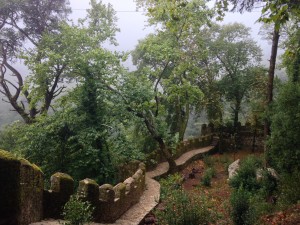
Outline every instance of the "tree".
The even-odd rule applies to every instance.
[[[136,115],[143,119],[150,134],[157,142],[162,153],[170,164],[170,170],[175,170],[176,165],[166,143],[166,139],[168,135],[175,137],[178,132],[178,141],[183,140],[190,112],[194,104],[201,99],[203,95],[201,91],[194,81],[196,80],[200,69],[196,66],[194,58],[195,52],[191,43],[191,39],[201,31],[208,23],[213,14],[205,5],[204,1],[137,1],[138,6],[148,9],[149,23],[160,27],[154,35],[149,35],[145,40],[141,41],[133,53],[134,62],[137,66],[136,76],[146,80],[151,90],[148,101],[147,108],[130,108]],[[164,132],[162,133],[160,128],[163,128]]]
[[[111,156],[108,141],[110,127],[108,123],[107,85],[112,85],[117,82],[121,72],[120,60],[123,55],[110,52],[102,47],[103,42],[109,41],[115,45],[115,34],[118,30],[115,24],[115,13],[111,6],[91,1],[92,9],[88,10],[88,16],[76,25],[74,24],[60,23],[57,32],[44,34],[41,38],[38,48],[34,47],[22,55],[32,73],[26,82],[24,89],[31,91],[32,100],[37,104],[41,102],[48,83],[56,76],[57,67],[61,68],[61,76],[76,80],[75,87],[70,89],[68,93],[57,100],[53,115],[43,114],[35,119],[35,122],[20,127],[18,136],[15,136],[17,142],[15,151],[41,166],[48,176],[57,170],[69,173],[76,179],[82,179],[86,177],[96,178],[100,184],[111,180],[113,172]],[[41,103],[41,110],[45,106]]]
[[[273,23],[274,27],[272,41],[272,47],[271,51],[269,71],[269,75],[266,97],[266,106],[269,107],[273,100],[273,88],[276,60],[278,46],[280,34],[279,34],[281,26],[283,25],[293,16],[299,17],[300,13],[299,0],[287,0],[279,1],[269,0],[265,0],[264,3],[260,20],[266,23]],[[228,0],[224,1],[217,1],[217,6],[221,15],[222,15],[223,10],[228,11],[228,4],[230,1],[233,5],[232,11],[236,10],[242,13],[244,10],[251,11],[256,5],[261,3],[261,1],[255,0]],[[270,122],[268,118],[265,119],[264,131],[265,137],[269,136],[271,131],[270,128]]]
[[[217,64],[219,64],[219,70],[218,75],[221,79],[219,83],[220,88],[224,95],[226,100],[231,104],[235,133],[237,130],[239,119],[239,115],[243,101],[245,101],[254,85],[256,81],[256,73],[253,71],[259,66],[261,58],[261,50],[257,45],[250,37],[250,29],[241,24],[235,23],[221,26],[215,25],[212,29],[210,42],[209,40],[208,43],[211,53],[214,57]]]
[[[287,34],[287,38],[284,42],[284,46],[286,50],[283,56],[283,64],[286,69],[288,74],[291,81],[296,83],[300,81],[300,33],[299,29],[300,23],[300,16],[299,18],[295,18],[289,23],[287,25],[285,30]]]
[[[63,88],[58,86],[60,80],[63,67],[55,67],[55,76],[44,85],[43,100],[41,109],[36,103],[35,96],[31,94],[30,89],[25,87],[25,75],[17,68],[15,63],[22,58],[20,55],[26,53],[26,49],[30,46],[37,49],[42,39],[43,35],[58,32],[60,22],[65,19],[70,10],[67,0],[42,1],[34,0],[23,0],[3,1],[0,2],[0,28],[1,32],[0,45],[0,91],[5,97],[7,102],[9,102],[15,111],[17,111],[27,124],[32,122],[38,113],[46,113],[49,108],[52,101]],[[42,58],[36,57],[36,63],[40,62]],[[12,79],[16,78],[16,82]]]
[[[299,80],[300,74],[299,68],[300,44],[299,22],[299,18],[298,18],[292,23],[288,24],[286,31],[287,31],[287,38],[284,43],[286,50],[283,56],[283,64],[286,70],[289,80],[280,88],[278,96],[275,102],[271,117],[272,121],[272,132],[268,143],[270,148],[268,154],[270,164],[280,172],[290,174],[294,172],[296,173],[300,171],[299,163],[300,157],[300,132],[299,121],[300,107],[299,103],[300,95],[300,84]]]

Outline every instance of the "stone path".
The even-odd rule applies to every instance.
[[[160,184],[153,179],[167,174],[169,167],[168,162],[163,162],[158,165],[153,171],[146,172],[146,189],[141,197],[139,202],[133,206],[124,214],[113,224],[109,224],[91,223],[91,225],[138,225],[149,212],[158,204],[160,195]],[[187,164],[196,159],[201,158],[204,153],[207,153],[214,149],[214,146],[208,146],[198,149],[192,150],[183,154],[177,159],[175,161],[178,167],[184,168]],[[30,224],[33,225],[57,225],[62,224],[63,221],[52,220],[43,221]]]

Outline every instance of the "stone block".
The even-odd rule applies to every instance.
[[[105,202],[112,203],[113,203],[115,198],[115,194],[113,186],[109,184],[104,184],[99,187],[99,196],[100,200]]]
[[[19,224],[28,224],[42,220],[43,216],[43,202],[44,180],[44,176],[41,170],[35,165],[30,163],[26,160],[22,159],[21,161],[20,174],[20,185],[21,183],[20,190],[20,221],[23,221]]]
[[[44,193],[44,199],[43,203],[44,211],[44,218],[51,218],[58,219],[62,218],[62,210],[64,205],[69,201],[70,197],[74,192],[74,181],[72,177],[67,174],[58,172],[51,176],[50,181],[51,181],[51,185],[50,190],[45,190]]]
[[[115,193],[115,198],[122,199],[124,199],[126,190],[126,185],[124,183],[121,183],[117,184],[117,185],[113,187],[113,189]]]
[[[78,195],[83,199],[90,202],[94,202],[99,200],[99,186],[94,180],[87,178],[83,180],[82,179],[79,183],[79,186],[77,192]]]
[[[1,181],[0,190],[0,224],[14,225],[19,224],[18,218],[20,211],[20,200],[19,202],[20,196],[20,162],[18,159],[8,152],[0,149],[0,183]]]
[[[128,178],[123,182],[126,186],[126,193],[132,191],[130,190],[134,190],[135,182],[133,178],[131,177]]]
[[[74,190],[74,182],[73,178],[69,175],[64,173],[56,172],[58,173],[53,174],[50,179],[51,185],[50,189],[54,192],[58,192],[64,195],[65,195],[69,196],[73,194]]]

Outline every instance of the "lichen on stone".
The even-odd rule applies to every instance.
[[[11,161],[18,161],[17,157],[15,156],[11,153],[7,151],[0,149],[0,157],[2,160]]]

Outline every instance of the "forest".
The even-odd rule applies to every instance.
[[[68,0],[0,0],[0,92],[2,101],[0,105],[0,148],[40,166],[47,179],[57,171],[69,174],[77,181],[88,177],[101,184],[118,182],[116,175],[119,167],[133,160],[145,162],[147,166],[154,167],[161,161],[151,157],[155,152],[168,162],[170,177],[162,181],[162,201],[166,202],[165,213],[157,212],[159,224],[262,224],[261,217],[293,206],[299,209],[300,193],[298,184],[300,174],[300,0],[216,0],[213,8],[209,7],[206,0],[135,0],[138,10],[144,10],[148,18],[148,25],[155,27],[154,31],[138,42],[134,50],[129,52],[120,52],[108,50],[107,45],[117,45],[116,36],[118,32],[116,12],[111,5],[95,0],[90,0],[90,6],[85,17],[75,21],[70,20],[71,9]],[[214,135],[220,139],[218,155],[233,152],[237,155],[244,150],[242,141],[238,138],[245,123],[254,135],[263,137],[263,148],[255,151],[255,142],[249,156],[242,161],[240,172],[229,184],[231,193],[228,199],[229,221],[224,222],[220,216],[196,207],[200,204],[211,207],[208,197],[194,198],[181,189],[173,190],[180,177],[174,158],[178,144],[188,139],[200,136],[201,125],[206,123],[214,127]],[[240,13],[253,11],[257,7],[261,9],[260,22],[266,38],[271,43],[269,65],[262,64],[262,48],[251,38],[250,28],[238,22],[227,24],[220,23],[227,12],[236,11]],[[168,203],[178,205],[178,215],[184,208],[179,208],[180,203],[192,204],[191,212],[185,212],[182,221],[172,221],[168,212]],[[258,182],[252,176],[259,164],[264,168],[263,182]],[[124,61],[132,60],[135,69],[131,71],[124,67]],[[278,181],[268,173],[267,167],[273,168],[279,176]],[[214,171],[206,172],[206,178],[201,178],[204,184],[213,177]],[[275,72],[280,69],[287,79],[279,79]],[[222,145],[221,140],[229,134],[229,145]],[[213,156],[205,156],[203,161],[209,164]],[[26,67],[29,72],[24,73],[16,64]],[[283,55],[277,55],[278,49],[282,49]],[[300,222],[299,210],[296,216]]]

